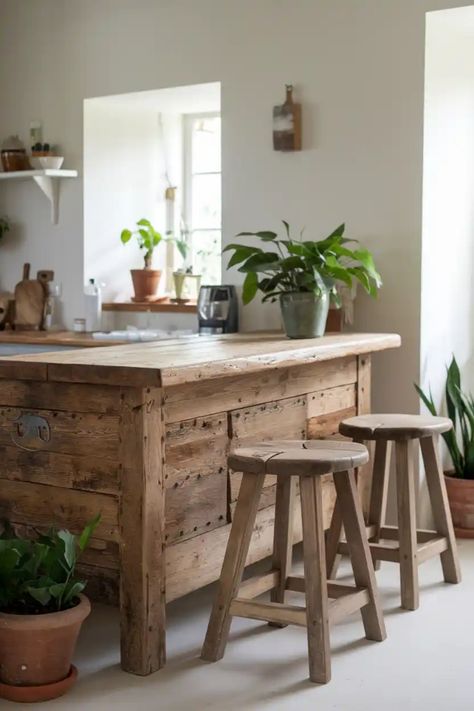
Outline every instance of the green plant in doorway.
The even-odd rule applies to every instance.
[[[122,243],[127,244],[135,235],[140,249],[144,251],[144,257],[145,269],[151,269],[154,250],[158,247],[161,242],[174,242],[184,259],[186,257],[187,247],[186,242],[177,239],[173,237],[164,237],[156,230],[148,219],[142,218],[136,223],[138,228],[134,230],[126,229],[122,230],[120,237]]]

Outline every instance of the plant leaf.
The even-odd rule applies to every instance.
[[[89,543],[90,539],[101,520],[101,514],[99,513],[92,519],[87,523],[82,532],[79,538],[78,545],[81,552],[85,550]]]
[[[258,281],[257,274],[253,272],[249,272],[246,276],[244,281],[243,286],[242,296],[244,305],[246,305],[252,301],[256,294],[258,289]]]
[[[130,230],[126,229],[124,229],[123,231],[122,229],[121,235],[120,237],[123,244],[125,244],[130,241],[131,237],[132,237],[132,233]]]

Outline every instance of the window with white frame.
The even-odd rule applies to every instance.
[[[189,114],[184,117],[184,171],[183,230],[188,246],[187,264],[191,265],[195,274],[202,274],[202,284],[217,284],[221,282],[221,120],[219,113]]]

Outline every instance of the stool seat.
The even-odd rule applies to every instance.
[[[229,456],[229,466],[238,471],[257,474],[271,474],[283,476],[310,476],[349,470],[366,464],[369,459],[368,449],[361,444],[337,440],[320,441],[316,440],[284,440],[256,444],[235,449]]]
[[[380,439],[391,440],[397,440],[418,439],[449,431],[453,427],[450,419],[441,417],[405,414],[373,414],[352,417],[342,421],[339,428],[340,434],[360,440],[376,440]]]

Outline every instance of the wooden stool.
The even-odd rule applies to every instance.
[[[353,468],[369,461],[366,446],[340,441],[313,441],[266,442],[235,450],[229,457],[229,467],[244,473],[218,587],[201,655],[204,660],[215,661],[223,657],[233,615],[267,621],[277,626],[292,624],[307,626],[310,680],[323,684],[330,680],[329,624],[360,609],[367,639],[382,641],[386,635],[376,587],[375,575],[356,487]],[[334,471],[334,481],[354,572],[356,586],[340,585],[327,581],[324,542],[321,475]],[[272,569],[267,573],[241,582],[264,480],[267,474],[277,475],[277,491]],[[303,531],[304,576],[291,576],[293,529],[292,520],[296,478],[299,475]],[[306,608],[284,603],[286,589],[306,594]],[[271,602],[257,602],[252,599],[271,589]]]
[[[377,566],[381,560],[400,563],[401,593],[402,608],[415,611],[419,605],[418,565],[434,556],[440,555],[444,578],[448,583],[459,583],[461,578],[454,531],[447,496],[444,478],[437,451],[437,440],[440,433],[448,431],[452,428],[451,419],[428,416],[391,414],[377,415],[373,414],[353,417],[343,421],[339,427],[341,434],[359,441],[375,440],[372,486],[367,528],[372,556]],[[436,531],[416,529],[416,490],[414,469],[416,439],[420,442]],[[335,575],[339,554],[348,550],[347,544],[340,541],[342,525],[340,513],[336,505],[327,541],[328,569]],[[392,440],[395,444],[398,527],[385,525]]]

